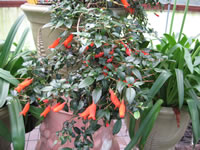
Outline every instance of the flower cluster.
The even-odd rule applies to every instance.
[[[84,130],[90,129],[95,126],[99,126],[98,120],[103,120],[105,127],[114,119],[120,120],[125,117],[126,113],[130,114],[138,120],[140,112],[148,106],[148,97],[147,95],[149,88],[153,82],[152,78],[154,70],[162,59],[162,55],[148,48],[149,43],[144,37],[143,33],[150,31],[135,18],[138,11],[132,8],[133,2],[129,3],[125,0],[119,2],[130,14],[125,14],[121,16],[117,16],[109,9],[89,8],[89,3],[87,4],[88,8],[76,1],[72,2],[68,1],[63,2],[63,6],[67,5],[67,12],[62,15],[74,14],[70,16],[66,16],[61,25],[65,25],[68,29],[59,37],[55,38],[55,41],[47,48],[53,52],[46,57],[32,55],[24,65],[24,67],[20,72],[34,79],[34,82],[17,97],[20,99],[27,99],[28,102],[24,108],[23,112],[24,116],[28,110],[29,103],[37,103],[38,107],[44,108],[44,111],[39,116],[46,117],[50,111],[57,112],[63,110],[73,112],[73,118],[83,118],[83,123],[90,122],[90,126]],[[74,134],[68,134],[68,130],[63,130],[61,137],[74,137]],[[83,135],[83,140],[79,136],[79,140],[83,143],[88,140],[88,135]],[[66,125],[70,124],[73,126],[75,122],[66,121]],[[23,87],[20,91],[26,87],[21,86],[23,82],[18,87]],[[73,22],[69,23],[70,19],[73,19]],[[57,11],[55,11],[52,16],[54,16]],[[76,24],[76,30],[73,28]],[[52,21],[53,24],[57,21]],[[98,130],[95,127],[94,131]],[[80,5],[74,5],[78,3]]]

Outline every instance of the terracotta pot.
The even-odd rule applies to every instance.
[[[4,107],[0,109],[0,119],[6,126],[6,128],[7,126],[9,130],[10,129],[10,125],[9,116],[8,108],[6,107]],[[10,145],[11,143],[0,136],[0,150],[10,150],[11,149]]]
[[[51,112],[48,115],[44,120],[45,121],[41,124],[40,131],[41,136],[36,147],[36,150],[45,150],[43,149],[50,150],[58,150],[64,147],[69,147],[73,148],[74,147],[73,140],[74,142],[74,138],[71,143],[69,142],[65,143],[67,144],[62,145],[59,143],[58,143],[55,145],[53,144],[56,139],[58,139],[57,135],[56,137],[56,132],[61,130],[63,126],[63,122],[70,119],[73,116],[71,115],[73,114],[62,111],[57,113]],[[119,150],[119,146],[117,142],[112,134],[113,123],[108,127],[102,127],[93,135],[94,145],[94,146],[93,150]],[[78,127],[82,126],[82,121],[80,120],[74,120],[78,123],[74,124]]]
[[[176,118],[174,112],[172,108],[162,107],[157,119],[156,120],[153,128],[151,132],[150,133],[149,137],[148,137],[145,145],[144,150],[174,150],[174,147],[176,143],[178,143],[184,134],[187,127],[190,119],[189,114],[187,111],[183,110],[181,110],[180,119],[180,126],[178,129]],[[129,118],[127,114],[126,123],[126,124],[129,129]],[[135,126],[138,127],[139,123],[139,121],[137,121]]]

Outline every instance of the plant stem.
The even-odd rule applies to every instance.
[[[174,3],[172,16],[171,21],[170,27],[170,31],[169,33],[171,36],[172,30],[174,19],[176,8],[176,6],[177,0],[175,0]]]
[[[190,1],[191,0],[187,0],[187,3],[184,11],[184,15],[182,23],[181,28],[179,35],[178,41],[180,41],[181,36],[183,31],[183,29],[185,22],[186,16],[187,14]]]

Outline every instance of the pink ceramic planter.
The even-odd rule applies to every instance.
[[[54,144],[54,141],[59,138],[56,136],[56,132],[61,130],[63,126],[63,122],[70,119],[73,116],[71,115],[73,114],[62,111],[58,113],[50,112],[41,125],[40,130],[41,137],[37,144],[36,149],[37,150],[58,150],[65,147],[69,147],[74,148],[73,139],[71,143],[69,142],[65,143],[67,144],[62,145],[59,143],[58,142],[55,146]],[[113,123],[111,123],[109,127],[101,127],[93,136],[94,144],[94,146],[93,150],[118,150],[120,149],[118,144],[113,135],[112,134]],[[80,120],[74,120],[77,122],[75,126],[80,127],[82,125],[82,121]]]

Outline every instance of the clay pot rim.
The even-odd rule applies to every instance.
[[[160,114],[162,114],[165,115],[163,114],[170,115],[174,115],[173,107],[161,107]],[[187,113],[189,112],[185,109],[183,108],[179,111],[183,112],[187,112]]]
[[[32,12],[38,12],[47,13],[51,13],[50,6],[48,5],[35,5],[27,3],[24,4],[20,6],[22,7],[20,7],[23,11]]]

